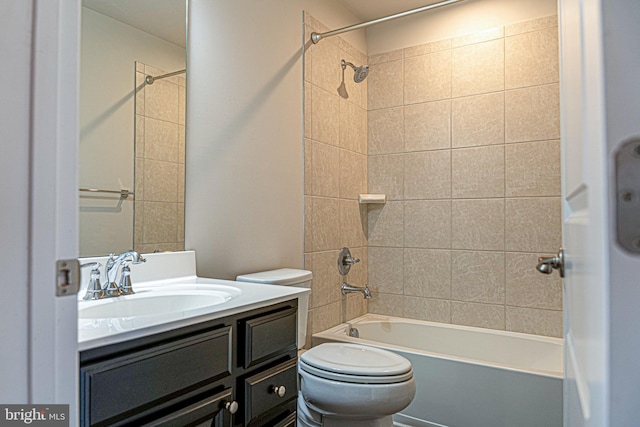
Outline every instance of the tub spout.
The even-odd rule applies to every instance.
[[[362,292],[364,296],[365,299],[371,299],[371,294],[367,284],[363,287],[358,287],[349,285],[347,282],[343,282],[342,286],[341,287],[341,291],[342,295],[346,295],[347,293],[358,292]]]

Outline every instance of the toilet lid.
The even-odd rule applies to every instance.
[[[312,348],[301,355],[300,360],[300,368],[310,373],[325,378],[353,382],[380,383],[393,383],[409,380],[413,375],[411,363],[405,358],[395,353],[374,347],[343,343],[326,343]]]

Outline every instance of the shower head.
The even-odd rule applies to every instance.
[[[354,71],[354,82],[359,83],[365,80],[368,75],[369,69],[368,65],[364,64],[358,67],[351,63],[346,61],[343,59],[341,62],[342,69],[345,69],[347,65],[351,67]]]

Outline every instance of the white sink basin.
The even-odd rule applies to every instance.
[[[180,285],[176,288],[172,286],[173,290],[141,291],[133,295],[104,299],[96,301],[84,301],[79,304],[78,317],[82,319],[127,318],[132,317],[162,315],[189,311],[222,304],[242,294],[239,289],[226,286],[219,286],[214,289],[210,286],[186,285]]]

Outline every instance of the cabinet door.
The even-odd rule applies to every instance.
[[[260,372],[245,379],[243,384],[244,390],[244,415],[245,425],[262,425],[262,423],[255,424],[261,418],[271,419],[275,416],[282,412],[282,408],[297,397],[297,359],[292,359],[270,369]]]
[[[237,410],[237,403],[232,401],[232,389],[227,389],[222,392],[183,408],[163,417],[148,423],[140,425],[143,427],[227,427],[231,426],[231,414]]]
[[[169,343],[81,367],[81,426],[109,425],[143,412],[147,413],[162,404],[178,400],[184,394],[231,375],[231,326],[219,329]]]
[[[291,308],[264,316],[248,319],[244,319],[240,321],[241,324],[240,331],[243,332],[244,337],[241,341],[243,357],[243,368],[249,368],[276,357],[291,352],[295,355],[297,348],[297,308]]]

